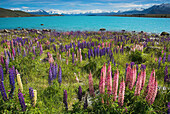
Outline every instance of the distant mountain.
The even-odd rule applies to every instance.
[[[170,14],[170,5],[168,2],[167,4],[155,5],[147,9],[143,10],[144,13],[149,14]]]
[[[27,13],[35,15],[51,15],[45,11],[41,9],[39,10],[33,11],[29,12],[29,10]]]
[[[34,16],[34,15],[21,11],[15,11],[7,9],[1,8],[0,9],[0,17],[25,17]]]
[[[134,9],[136,10],[127,11],[119,13],[120,14],[128,14],[126,15],[131,14],[170,14],[170,5],[168,2],[167,4],[155,5],[149,8],[141,10],[138,10]]]

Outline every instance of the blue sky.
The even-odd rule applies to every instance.
[[[115,11],[122,10],[120,11],[128,10],[136,8],[147,8],[153,5],[155,5],[165,3],[170,3],[170,0],[0,0],[0,7],[10,9],[19,10],[23,10],[25,11],[30,10],[28,11],[43,9],[49,12],[50,11],[51,11],[59,13],[78,12],[100,12],[104,11],[106,12]]]

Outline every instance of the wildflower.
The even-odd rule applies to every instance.
[[[150,102],[152,105],[155,99],[157,94],[158,84],[156,78],[154,84],[154,89],[152,95],[151,102]]]
[[[52,83],[52,71],[50,67],[49,71],[49,75],[48,80],[49,85],[53,84]]]
[[[22,111],[26,111],[26,107],[23,95],[20,91],[18,94],[18,96],[22,110]]]
[[[61,86],[62,78],[62,71],[60,65],[59,67],[58,80],[58,81]]]
[[[9,96],[12,98],[15,87],[15,83],[14,78],[13,69],[10,68],[9,71],[9,79],[11,88],[11,92],[10,92]]]
[[[87,109],[88,105],[87,96],[85,98],[84,106],[84,110]]]
[[[72,54],[72,62],[74,65],[74,51]]]
[[[33,106],[35,107],[37,99],[37,90],[33,90],[34,95],[33,99],[34,103],[33,101]]]
[[[0,78],[3,82],[4,80],[4,76],[3,72],[3,68],[0,64]]]
[[[67,92],[68,91],[64,90],[63,101],[63,102],[65,105],[66,110],[68,110],[67,97]]]
[[[166,65],[164,73],[165,75],[164,79],[164,83],[167,82],[168,76],[168,69],[167,65]]]
[[[34,93],[33,88],[29,88],[29,94],[32,105],[34,100],[33,97],[34,99]]]
[[[138,76],[135,90],[135,94],[133,95],[137,96],[135,95],[140,95],[141,88],[142,82],[141,72],[140,74],[139,72]]]
[[[125,83],[123,78],[122,76],[122,80],[120,84],[119,94],[118,101],[119,106],[123,106],[124,101],[125,87]]]
[[[81,86],[79,86],[78,91],[78,98],[80,102],[82,99],[82,90]]]
[[[117,93],[118,87],[119,75],[118,68],[114,75],[113,84],[113,100],[116,101]]]
[[[107,92],[110,96],[112,93],[112,82],[111,69],[111,64],[109,64],[107,72],[107,91],[109,92]]]
[[[94,92],[93,81],[91,72],[90,70],[89,79],[89,88],[90,94],[91,96],[95,96]]]
[[[0,78],[0,89],[3,100],[6,101],[7,100],[7,96],[4,86],[3,82]]]
[[[21,91],[22,92],[23,92],[23,88],[21,79],[20,74],[17,74],[17,80],[19,87]]]

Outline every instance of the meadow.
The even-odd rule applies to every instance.
[[[0,113],[58,113],[111,113],[115,114],[130,113],[138,113],[143,114],[147,113],[152,114],[156,113],[163,114],[170,113],[170,94],[169,90],[170,78],[170,36],[162,36],[143,32],[109,31],[76,31],[62,32],[32,29],[28,30],[22,29],[24,30],[12,30],[8,33],[4,33],[0,35],[0,40],[1,44],[0,48],[1,52],[0,69]]]

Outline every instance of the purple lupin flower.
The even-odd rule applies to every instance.
[[[13,69],[11,68],[9,68],[9,78],[11,89],[10,94],[9,92],[9,97],[12,98],[14,97],[12,97],[14,92],[15,87],[14,74]]]
[[[169,53],[167,61],[170,62],[170,55]]]
[[[3,72],[3,68],[0,64],[0,78],[3,82],[4,80],[4,76]]]
[[[170,103],[169,101],[167,107],[168,105],[168,109],[167,114],[170,114]]]
[[[20,91],[18,94],[18,96],[22,110],[22,111],[26,111],[26,107],[23,95]]]
[[[52,83],[52,79],[53,79],[52,75],[52,71],[50,66],[49,73],[48,82],[50,86]]]
[[[88,52],[88,57],[90,61],[90,59],[91,53],[89,48]]]
[[[52,68],[52,75],[53,79],[56,79],[56,71],[55,64],[53,64],[51,68]]]
[[[63,101],[63,102],[65,105],[65,109],[68,110],[67,97],[67,92],[68,91],[64,90]]]
[[[158,64],[158,70],[160,68],[161,60],[163,58],[159,57]]]
[[[81,86],[79,86],[78,91],[78,98],[80,102],[82,99],[82,90]]]
[[[72,62],[74,65],[74,52],[72,52]]]
[[[164,73],[165,75],[164,79],[164,83],[167,82],[168,76],[168,69],[167,65],[166,65]]]
[[[60,65],[59,67],[58,80],[58,81],[61,86],[62,78],[62,71]]]
[[[88,105],[87,96],[85,97],[84,106],[84,110],[87,109]]]
[[[33,99],[34,95],[33,88],[29,88],[29,94],[32,105],[33,103]]]
[[[164,56],[162,62],[164,65],[166,58],[166,53],[164,53]]]
[[[53,48],[56,53],[56,46],[57,45],[53,44]]]
[[[3,82],[0,78],[0,88],[1,94],[3,98],[4,102],[5,101],[7,100],[7,96],[4,86]]]

